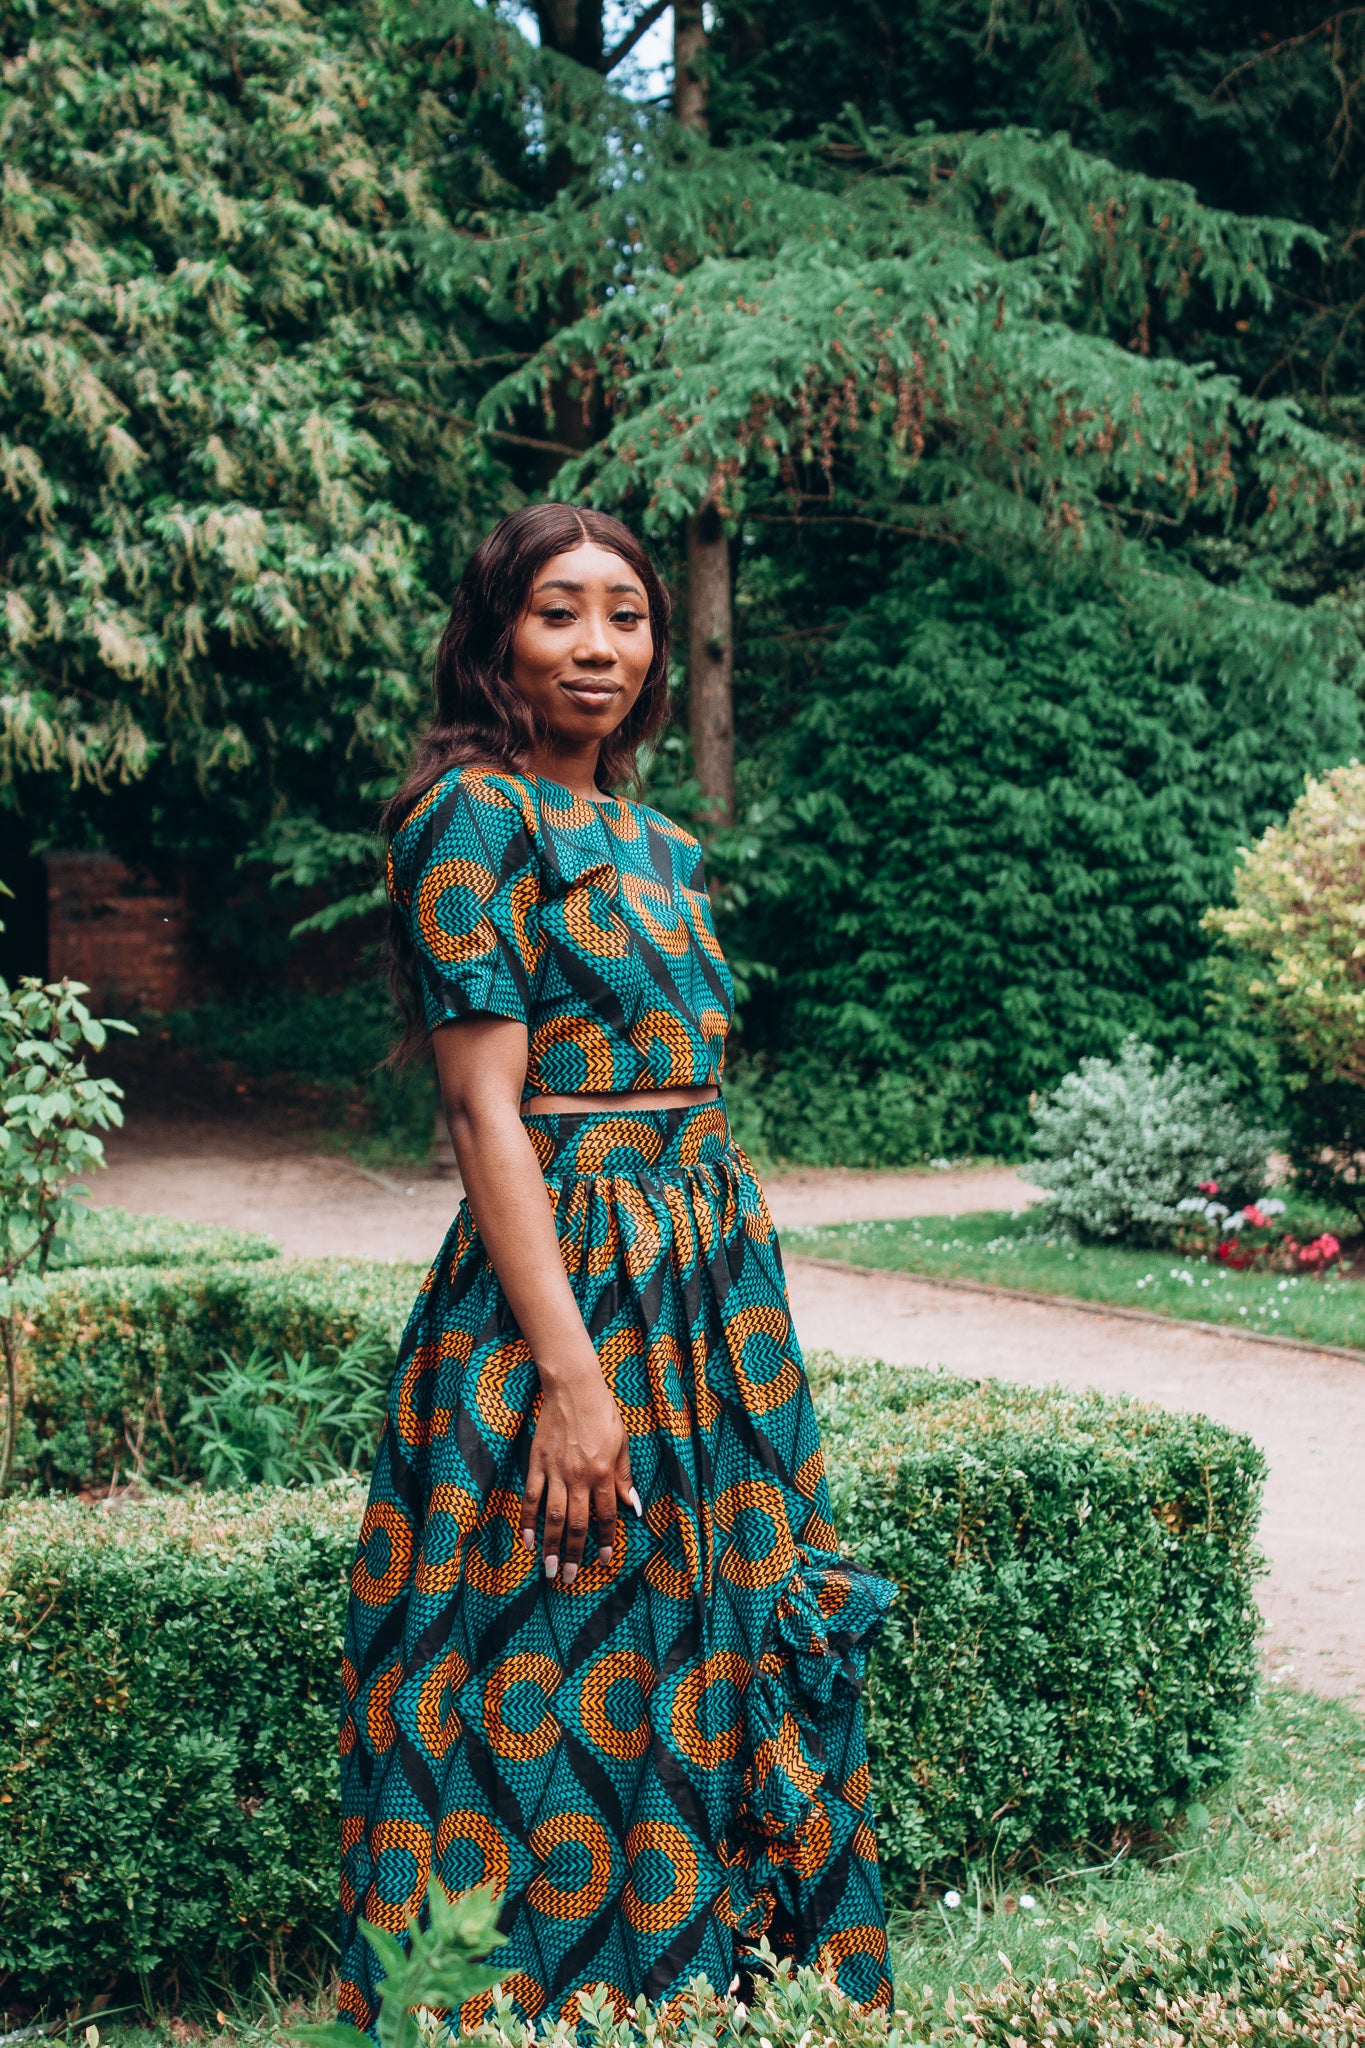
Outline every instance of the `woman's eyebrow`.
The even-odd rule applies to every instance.
[[[582,594],[586,586],[581,582],[568,579],[557,578],[544,580],[536,586],[538,591],[557,589],[568,591],[575,594]],[[642,596],[641,588],[633,582],[621,582],[606,586],[608,594],[617,594],[624,593]]]

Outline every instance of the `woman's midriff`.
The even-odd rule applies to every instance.
[[[690,1107],[719,1100],[720,1089],[715,1085],[702,1087],[633,1091],[599,1094],[563,1095],[539,1095],[521,1103],[521,1114],[567,1114],[622,1110],[666,1109]]]

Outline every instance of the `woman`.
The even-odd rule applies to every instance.
[[[787,1306],[780,1254],[761,1191],[730,1136],[719,1090],[733,991],[712,926],[698,843],[664,815],[612,794],[666,715],[668,600],[640,545],[615,519],[551,503],[513,513],[479,547],[465,572],[437,658],[438,716],[386,818],[396,955],[417,1042],[429,1032],[466,1198],[406,1328],[352,1580],[342,1729],[344,2014],[372,2028],[375,1971],[356,1917],[397,1933],[421,1907],[432,1870],[453,1893],[486,1881],[505,1894],[505,1985],[528,2022],[553,2022],[583,1987],[606,1984],[616,2006],[674,1998],[695,1975],[732,1989],[759,1939],[828,1971],[864,2006],[886,2006],[891,1996],[858,1692],[868,1644],[893,1590],[837,1555],[815,1419]]]

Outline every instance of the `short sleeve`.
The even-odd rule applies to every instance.
[[[536,813],[525,786],[514,777],[467,770],[443,777],[402,824],[389,850],[388,885],[390,898],[408,922],[428,1029],[471,1014],[490,1013],[527,1023],[540,948],[537,914],[540,895]]]

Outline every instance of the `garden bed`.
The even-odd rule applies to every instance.
[[[896,1271],[933,1279],[970,1280],[998,1287],[1121,1307],[1365,1353],[1365,1286],[1342,1270],[1296,1275],[1260,1270],[1238,1271],[1208,1258],[1104,1245],[1076,1245],[1041,1235],[1037,1222],[1003,1211],[788,1229],[783,1243],[790,1256],[832,1259],[871,1269]]]

